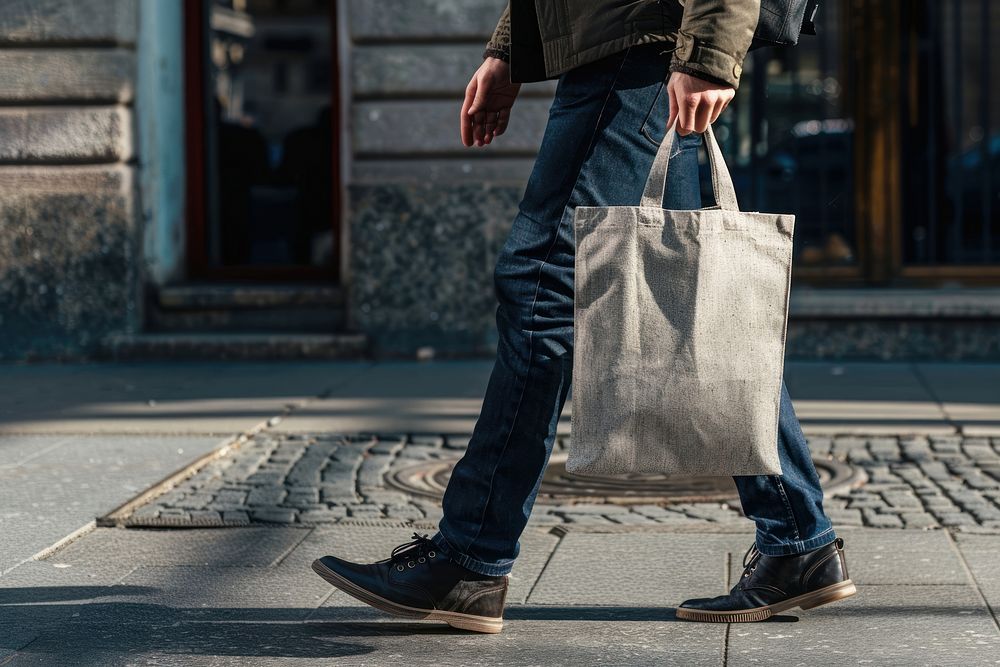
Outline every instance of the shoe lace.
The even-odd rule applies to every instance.
[[[741,583],[746,583],[755,571],[762,555],[757,548],[756,544],[752,544],[745,554],[743,560],[744,571],[741,579]]]
[[[414,532],[412,541],[400,545],[394,548],[390,557],[390,563],[402,572],[406,567],[412,568],[438,556],[437,546],[426,534],[422,535]]]

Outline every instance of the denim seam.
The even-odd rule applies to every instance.
[[[542,277],[542,272],[549,259],[552,250],[558,241],[560,232],[568,217],[565,209],[572,200],[586,160],[586,154],[592,147],[610,98],[613,93],[622,69],[628,57],[629,47],[626,51],[618,70],[609,85],[601,109],[597,115],[591,137],[572,188],[563,209],[563,215],[556,229],[545,257],[539,265],[535,290],[531,306],[529,310],[529,322],[533,319]],[[497,461],[502,459],[512,436],[523,400],[532,367],[533,355],[533,330],[528,330],[528,361],[524,376],[524,381],[511,423],[508,435],[498,456]],[[488,490],[477,532],[469,542],[466,548],[468,550],[481,533],[491,498],[493,486],[498,466],[494,466],[490,479]]]
[[[771,476],[778,489],[780,494],[789,519],[794,529],[794,536],[796,541],[801,541],[801,531],[795,518],[793,509],[785,491],[780,476]]]
[[[836,540],[836,534],[829,540],[825,539],[826,536],[834,531],[833,525],[820,533],[807,540],[799,540],[789,543],[781,543],[770,546],[768,546],[761,541],[765,536],[762,532],[758,530],[756,544],[758,551],[768,556],[780,556],[800,554],[830,544]]]
[[[665,82],[661,82],[656,94],[647,112],[640,125],[640,133],[651,143],[657,147],[660,143],[650,136],[647,130],[647,125],[650,118],[662,92],[665,87]]]
[[[433,540],[445,557],[468,570],[487,576],[503,576],[509,574],[513,565],[513,561],[500,564],[485,563],[455,549],[439,527],[438,533]]]

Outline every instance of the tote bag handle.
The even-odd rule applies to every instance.
[[[717,203],[721,209],[735,211],[740,210],[729,171],[710,125],[704,135],[713,183],[713,188]],[[675,136],[676,119],[667,130],[654,159],[645,187],[640,206],[662,208],[669,160]]]

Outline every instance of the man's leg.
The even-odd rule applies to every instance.
[[[443,517],[433,541],[456,562],[477,573],[493,575],[507,574],[519,551],[518,539],[528,521],[554,441],[557,424],[571,384],[573,328],[574,211],[577,206],[637,205],[657,146],[650,133],[662,138],[666,116],[666,60],[653,44],[574,70],[561,78],[536,164],[508,238],[498,258],[494,276],[499,305],[496,313],[499,336],[497,355],[480,416],[465,456],[456,465],[443,501]],[[678,150],[698,146],[694,135],[677,143]],[[697,190],[697,162],[695,156],[688,166]]]
[[[456,466],[444,497],[444,516],[433,539],[414,534],[414,541],[396,548],[388,559],[364,565],[328,555],[314,562],[313,569],[334,586],[371,605],[397,615],[442,620],[456,627],[483,632],[500,631],[509,570],[518,552],[518,540],[530,514],[553,443],[557,422],[570,386],[572,368],[574,235],[572,224],[575,206],[637,205],[658,143],[643,131],[650,129],[662,136],[666,115],[665,81],[668,61],[656,44],[641,46],[573,70],[561,77],[535,167],[509,236],[499,255],[494,276],[498,299],[497,320],[500,340],[483,407],[466,454]],[[678,151],[697,140],[692,137],[677,142]]]
[[[823,493],[806,442],[786,388],[782,382],[780,403],[778,444],[782,475],[735,477],[744,512],[758,526],[755,542],[744,558],[744,572],[728,595],[685,600],[676,611],[678,619],[708,622],[757,622],[794,607],[806,610],[855,595],[856,589],[848,573],[842,540],[836,538],[833,527],[822,506]]]
[[[763,555],[780,556],[804,553],[834,542],[836,538],[831,522],[823,511],[823,492],[803,433],[784,382],[781,391],[777,442],[782,469],[781,476],[734,476],[745,515],[754,521],[757,528],[756,547]],[[671,162],[664,207],[678,210],[702,208],[696,152],[692,150],[675,157]]]
[[[735,477],[745,515],[753,520],[757,526],[756,549],[766,556],[784,556],[804,553],[834,542],[836,537],[832,524],[823,509],[823,494],[817,472],[812,461],[807,442],[795,413],[786,387],[782,382],[779,422],[778,448],[783,475]]]

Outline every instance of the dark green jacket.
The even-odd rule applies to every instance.
[[[752,40],[760,12],[760,0],[509,0],[484,55],[502,58],[511,63],[511,79],[516,82],[536,81],[556,77],[569,70],[639,44],[663,41],[667,50],[674,50],[669,70],[684,72],[715,82],[738,86],[743,62]]]

